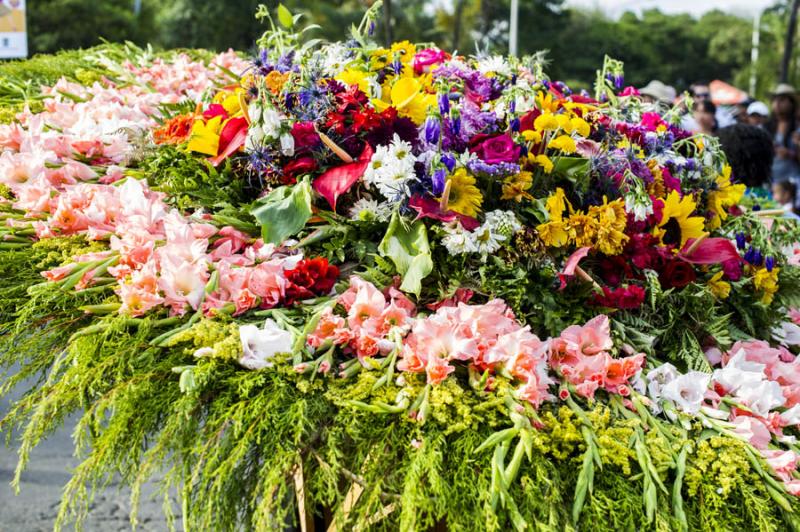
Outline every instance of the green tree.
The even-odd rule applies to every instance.
[[[156,2],[144,0],[139,16],[134,13],[132,0],[94,0],[90,2],[83,0],[37,0],[27,4],[29,46],[32,53],[54,52],[63,49],[87,47],[98,44],[101,40],[116,41],[130,40],[142,44],[155,37],[154,17]]]

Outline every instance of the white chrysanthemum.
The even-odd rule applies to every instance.
[[[495,210],[486,213],[484,225],[488,227],[502,242],[511,237],[514,233],[522,229],[522,225],[511,211]]]
[[[388,146],[378,146],[368,166],[363,179],[368,186],[376,188],[386,198],[395,201],[407,195],[409,184],[417,179],[414,169],[416,158],[412,152],[412,146],[395,135],[392,143]]]
[[[369,198],[360,198],[350,209],[349,213],[351,220],[364,221],[375,221],[384,222],[388,221],[391,216],[392,211],[390,205],[386,203],[380,203],[373,199]]]
[[[478,62],[478,70],[483,74],[494,73],[509,77],[512,75],[512,71],[511,67],[505,58],[499,55],[494,55],[494,56],[482,58]]]
[[[506,240],[505,236],[493,231],[493,227],[489,223],[484,223],[472,233],[477,247],[476,251],[484,257],[486,257],[500,249],[502,241]]]
[[[478,248],[473,233],[465,229],[458,220],[442,225],[447,235],[442,239],[442,243],[451,255],[477,252]]]

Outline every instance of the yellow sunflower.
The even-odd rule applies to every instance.
[[[723,173],[716,177],[717,189],[709,193],[708,198],[708,206],[714,216],[708,222],[708,229],[713,230],[719,228],[721,224],[727,217],[727,208],[738,203],[744,194],[746,187],[744,184],[733,184],[731,181],[731,168],[728,164],[724,166]]]
[[[449,188],[447,204],[448,209],[461,214],[472,217],[476,217],[480,211],[483,199],[481,192],[475,185],[476,181],[474,177],[468,174],[465,168],[459,168],[449,177]]]
[[[687,194],[682,199],[678,192],[673,190],[664,201],[664,205],[661,215],[661,219],[653,233],[665,245],[674,244],[682,248],[689,238],[698,238],[704,234],[705,219],[700,216],[690,216],[696,209],[696,204],[692,196]]]

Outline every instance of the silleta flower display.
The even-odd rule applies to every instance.
[[[746,192],[715,139],[680,129],[680,111],[645,103],[623,81],[621,64],[607,57],[591,95],[548,78],[537,57],[466,56],[404,41],[382,48],[370,39],[377,3],[343,42],[321,43],[285,7],[257,12],[270,25],[255,56],[165,53],[108,45],[85,53],[86,80],[72,74],[2,104],[13,111],[0,127],[2,349],[0,363],[8,370],[0,394],[32,375],[44,376],[0,422],[1,429],[23,425],[17,483],[33,447],[70,412],[82,412],[74,438],[82,461],[65,489],[58,525],[84,518],[94,490],[115,473],[132,486],[135,503],[142,483],[154,475],[179,490],[186,529],[272,529],[296,523],[365,529],[646,529],[771,530],[799,528],[800,322],[800,227]]]

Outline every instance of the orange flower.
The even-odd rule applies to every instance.
[[[265,83],[268,89],[274,94],[279,94],[289,77],[290,73],[281,73],[276,70],[272,70],[265,78]]]
[[[192,113],[175,116],[170,119],[161,126],[153,131],[154,141],[158,144],[179,144],[187,141],[190,135],[195,117]]]

